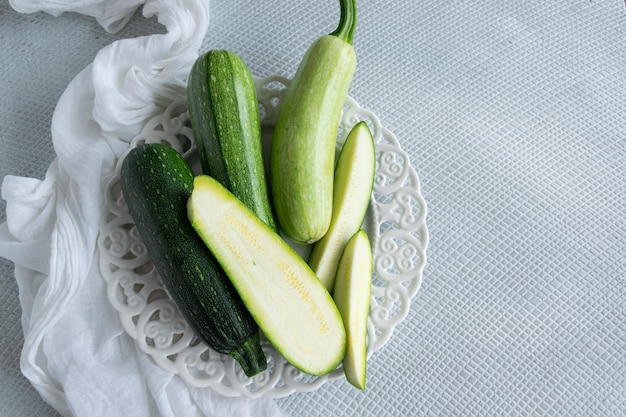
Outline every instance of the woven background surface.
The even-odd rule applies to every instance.
[[[361,394],[342,381],[328,383],[315,393],[297,394],[278,401],[287,416],[416,416],[436,415],[459,416],[626,416],[626,164],[626,9],[622,1],[403,1],[361,0],[360,25],[354,40],[359,62],[350,94],[363,107],[375,112],[385,127],[395,133],[419,175],[429,211],[427,222],[431,237],[423,284],[408,313],[389,343],[369,361],[367,390]],[[50,142],[50,120],[56,103],[69,81],[92,60],[98,50],[116,39],[160,32],[162,26],[137,14],[120,34],[106,34],[92,18],[74,14],[53,17],[42,13],[21,16],[4,0],[0,2],[0,177],[10,174],[42,178],[55,153]],[[256,76],[276,74],[292,76],[304,50],[318,36],[334,29],[338,13],[335,1],[211,1],[211,22],[203,48],[228,48],[240,54]],[[22,341],[19,300],[10,262],[0,259],[0,416],[56,416],[19,372],[19,358]],[[0,202],[0,221],[5,220],[5,203]]]

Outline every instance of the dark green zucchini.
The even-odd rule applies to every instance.
[[[248,67],[237,54],[224,50],[211,50],[198,58],[192,68],[189,78],[187,92],[189,112],[193,131],[202,166],[203,172],[218,180],[273,230],[278,230],[270,202],[264,162],[258,103],[254,83]]]
[[[127,154],[122,164],[121,175],[122,192],[130,213],[155,266],[168,292],[198,336],[209,346],[219,352],[228,354],[235,358],[249,377],[266,369],[266,358],[261,348],[258,326],[246,308],[224,271],[190,224],[187,215],[187,202],[192,192],[194,176],[189,166],[182,156],[171,147],[160,144],[144,144],[133,149]]]

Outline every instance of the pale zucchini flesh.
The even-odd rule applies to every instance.
[[[323,375],[335,369],[343,359],[346,346],[346,335],[341,317],[331,296],[308,266],[294,250],[215,179],[201,174],[195,178],[193,191],[188,203],[188,216],[194,228],[223,267],[246,306],[269,341],[293,366],[308,374]]]
[[[334,179],[333,206],[330,226],[326,234],[313,245],[308,261],[309,265],[328,290],[332,293],[338,263],[347,242],[362,226],[371,198],[375,172],[376,157],[373,139],[366,122],[362,121],[356,124],[349,133],[340,152],[335,171]]]
[[[335,289],[333,297],[342,317],[347,335],[347,348],[343,363],[344,374],[349,383],[361,390],[365,389],[367,350],[367,323],[369,315],[372,279],[373,262],[371,246],[367,234],[364,229],[360,229],[349,241],[340,260],[337,272]]]

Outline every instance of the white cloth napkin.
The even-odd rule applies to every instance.
[[[182,379],[161,369],[124,333],[116,313],[107,301],[105,283],[98,270],[96,243],[103,207],[103,187],[118,158],[148,119],[184,93],[186,78],[208,27],[209,13],[206,0],[147,0],[142,10],[145,17],[155,16],[167,29],[167,33],[117,41],[102,49],[91,64],[70,83],[57,105],[52,122],[52,140],[57,155],[43,180],[11,176],[4,178],[1,197],[7,201],[7,221],[0,226],[0,255],[14,262],[23,313],[24,345],[21,360],[21,370],[45,400],[65,416],[261,416],[265,417],[280,416],[281,412],[271,399],[224,398],[209,389],[198,389],[186,385]],[[109,32],[121,29],[144,0],[44,1],[12,1],[11,5],[20,12],[44,11],[56,15],[70,10],[92,16]]]

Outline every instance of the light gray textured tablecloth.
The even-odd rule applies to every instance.
[[[387,345],[370,360],[367,391],[358,392],[342,381],[328,383],[315,393],[296,394],[277,401],[287,416],[410,416],[425,415],[470,416],[626,416],[626,99],[626,9],[622,1],[397,1],[360,1],[360,22],[354,42],[359,61],[350,95],[380,118],[382,124],[397,136],[418,174],[429,209],[427,220],[431,238],[423,284],[408,314]],[[114,40],[163,30],[156,22],[136,15],[121,33],[109,35],[91,18],[80,15],[18,14],[3,0],[0,5],[0,178],[8,174],[42,178],[54,155],[50,142],[50,121],[54,106],[70,80],[91,61],[98,50]],[[214,1],[210,1],[211,23],[203,48],[229,48],[244,57],[254,75],[280,74],[291,77],[305,49],[318,36],[335,28],[337,13],[335,1]],[[18,295],[10,263],[0,259],[0,416],[56,416],[19,373],[19,356],[22,340]],[[4,201],[0,205],[0,222],[6,219]]]

